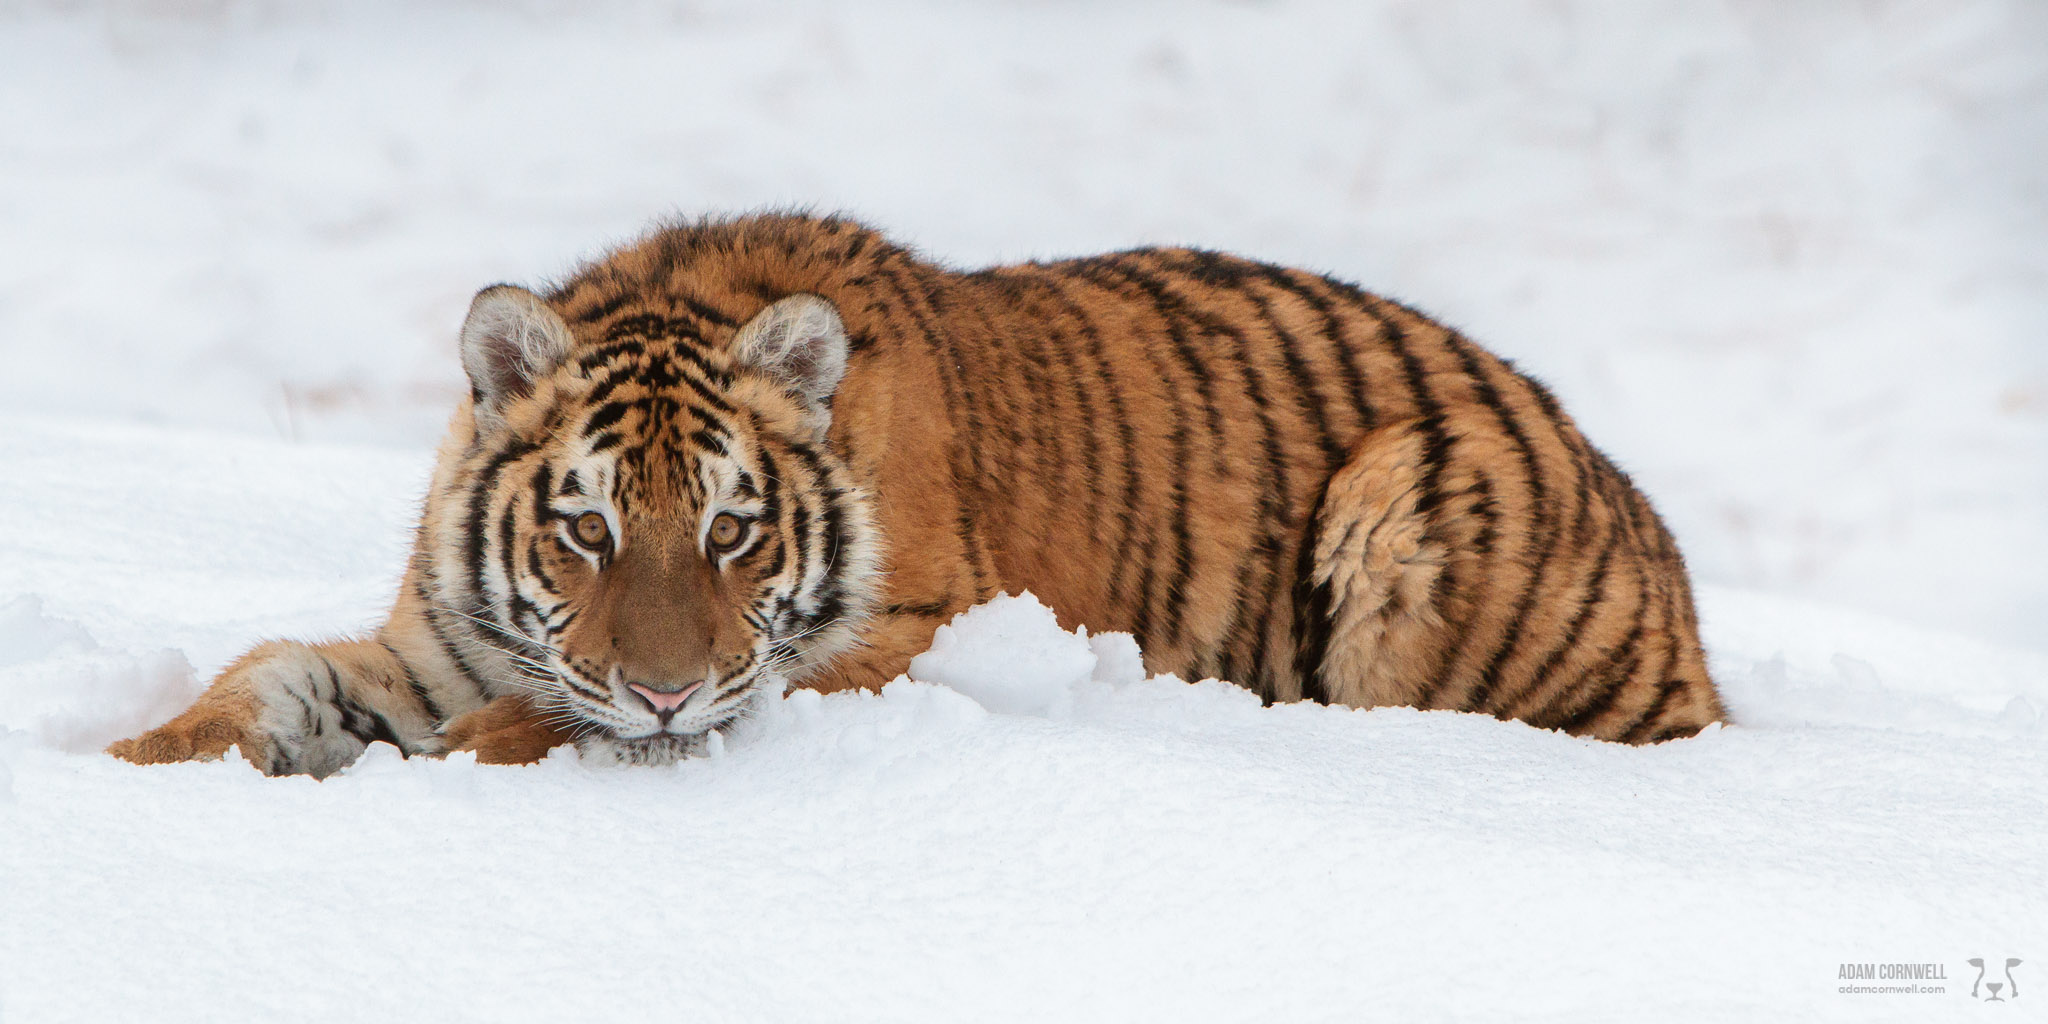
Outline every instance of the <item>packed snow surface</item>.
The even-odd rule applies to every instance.
[[[95,750],[167,715],[256,637],[329,635],[373,621],[396,585],[428,459],[417,455],[14,416],[0,421],[0,864],[0,1020],[1323,1020],[1924,1020],[1985,1010],[1952,986],[1968,957],[2038,956],[2048,945],[2047,658],[1877,618],[1711,586],[1702,594],[1706,637],[1736,724],[1654,749],[1618,747],[1465,714],[1275,706],[1227,683],[1144,677],[1129,636],[1067,634],[1033,597],[1001,597],[942,626],[930,651],[880,694],[795,692],[705,757],[664,769],[598,768],[565,751],[532,768],[404,758],[381,744],[334,779],[266,779],[242,761],[138,769]],[[1945,963],[1952,987],[1941,995],[1839,994],[1842,962]]]

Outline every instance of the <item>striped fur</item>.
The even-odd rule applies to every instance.
[[[666,761],[740,713],[777,671],[818,690],[876,686],[899,673],[948,617],[1001,591],[1033,590],[1068,625],[1135,633],[1152,671],[1234,680],[1269,699],[1460,709],[1632,744],[1689,735],[1723,715],[1705,665],[1683,560],[1646,498],[1581,434],[1543,387],[1455,332],[1398,304],[1327,277],[1195,249],[1146,250],[961,273],[933,265],[851,221],[759,215],[669,227],[586,268],[547,294],[487,290],[465,331],[465,363],[478,387],[444,444],[405,588],[389,622],[369,641],[252,653],[179,721],[114,749],[139,761],[207,755],[232,738],[286,771],[342,764],[374,734],[422,751],[450,742],[433,731],[501,696],[515,700],[455,725],[451,742],[514,758],[572,733],[622,761]],[[707,552],[703,534],[718,510],[739,508],[753,526],[751,547],[724,561]],[[616,553],[580,552],[564,524],[591,509],[608,517]],[[662,691],[702,679],[706,685],[662,729],[632,683]],[[351,659],[326,698],[288,680]],[[312,756],[322,701],[338,710]],[[828,336],[822,346],[792,347],[792,331]]]

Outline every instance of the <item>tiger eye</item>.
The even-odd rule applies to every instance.
[[[709,543],[714,550],[721,551],[732,548],[740,541],[744,533],[744,527],[740,518],[730,513],[721,513],[712,521],[709,531]]]
[[[608,544],[610,538],[609,527],[603,515],[595,512],[585,512],[575,517],[572,523],[572,532],[577,541],[584,546],[594,551],[602,551]]]

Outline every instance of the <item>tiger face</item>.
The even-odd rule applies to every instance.
[[[709,733],[748,714],[755,701],[825,663],[852,643],[871,601],[878,546],[871,503],[826,439],[831,396],[845,367],[846,339],[837,315],[822,298],[801,294],[776,302],[721,345],[687,321],[652,315],[614,317],[573,328],[537,295],[505,285],[479,294],[463,331],[463,361],[472,383],[472,430],[460,477],[446,489],[468,572],[433,574],[445,584],[436,604],[452,608],[473,643],[471,663],[484,661],[579,733],[584,752],[626,763],[666,763],[695,750]]]

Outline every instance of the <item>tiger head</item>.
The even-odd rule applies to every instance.
[[[585,753],[628,763],[665,763],[686,755],[710,732],[747,714],[753,702],[851,646],[870,605],[879,553],[872,505],[826,437],[832,397],[846,368],[847,335],[833,306],[815,294],[788,295],[735,329],[663,313],[607,315],[573,323],[534,292],[501,284],[477,295],[461,333],[461,356],[473,393],[444,450],[427,518],[431,620],[470,675],[520,686],[576,732]]]

